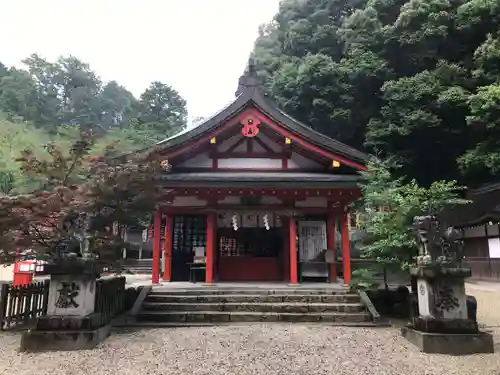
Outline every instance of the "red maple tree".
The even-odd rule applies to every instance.
[[[81,133],[80,137],[66,152],[52,143],[46,146],[49,157],[41,159],[30,150],[24,150],[19,159],[23,173],[33,179],[40,182],[40,188],[31,194],[0,197],[0,263],[12,263],[19,255],[19,250],[30,250],[39,260],[56,261],[64,257],[73,256],[87,258],[96,258],[108,264],[116,262],[122,253],[123,249],[132,246],[124,240],[123,229],[129,226],[146,226],[163,190],[156,177],[166,172],[150,152],[119,157],[113,144],[107,148],[102,155],[92,155],[91,150],[96,138],[90,133]]]

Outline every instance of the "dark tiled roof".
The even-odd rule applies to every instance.
[[[277,122],[287,130],[300,136],[304,139],[315,145],[354,161],[364,163],[369,157],[364,153],[343,143],[328,137],[314,130],[310,127],[289,116],[284,112],[273,102],[260,91],[257,79],[250,70],[250,75],[244,76],[240,80],[240,86],[237,92],[238,96],[234,101],[209,119],[201,123],[197,126],[189,130],[184,131],[157,144],[155,148],[162,150],[178,146],[187,141],[198,138],[202,135],[215,129],[226,120],[234,117],[247,108],[253,106],[257,108]]]
[[[484,224],[491,221],[494,222],[500,222],[500,184],[493,185],[488,185],[478,189],[470,190],[465,197],[473,202],[465,205],[461,205],[445,210],[442,217],[446,224],[458,227],[464,227]]]
[[[256,187],[269,188],[280,187],[284,188],[288,187],[293,188],[316,188],[357,187],[362,177],[358,175],[342,175],[322,173],[282,172],[191,172],[189,173],[171,173],[159,178],[164,181],[166,186],[170,187],[179,186],[228,187]]]

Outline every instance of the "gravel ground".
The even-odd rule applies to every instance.
[[[392,328],[367,329],[298,324],[253,324],[249,325],[196,328],[159,329],[114,334],[98,349],[90,351],[31,354],[18,354],[19,336],[15,334],[0,335],[0,374],[11,375],[53,375],[114,374],[125,375],[180,374],[242,374],[276,375],[283,374],[303,375],[339,374],[360,375],[365,374],[388,375],[395,374],[402,375],[437,374],[498,375],[500,371],[500,358],[499,354],[456,357],[422,354],[399,335],[399,330]],[[469,293],[475,294],[480,306],[479,320],[494,330],[496,343],[500,344],[500,330],[494,326],[500,326],[500,291],[485,291],[468,289]]]
[[[500,342],[500,284],[479,283],[481,284],[467,284],[466,290],[467,294],[475,295],[478,303],[478,321],[488,327],[492,330],[498,332],[498,341]]]

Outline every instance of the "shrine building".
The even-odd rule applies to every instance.
[[[254,65],[251,61],[246,72],[240,79],[235,100],[215,115],[195,127],[158,143],[155,148],[162,165],[169,168],[161,182],[168,191],[165,202],[155,214],[152,232],[152,278],[154,284],[164,281],[189,281],[194,271],[205,283],[226,282],[280,282],[294,284],[311,279],[348,284],[351,277],[348,204],[360,197],[359,172],[365,170],[366,154],[319,133],[289,116],[277,107],[260,89]]]

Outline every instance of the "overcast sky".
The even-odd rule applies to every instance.
[[[152,80],[158,80],[171,85],[188,101],[189,116],[210,116],[233,99],[238,79],[246,64],[256,36],[259,25],[270,20],[277,11],[279,0],[14,0],[0,0],[0,32],[2,36],[0,60],[7,65],[20,65],[21,60],[35,52],[52,61],[61,55],[71,54],[90,64],[91,68],[105,81],[114,79],[138,96]]]

